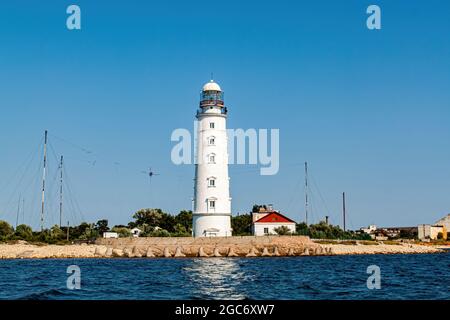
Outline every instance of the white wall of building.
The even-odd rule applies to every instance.
[[[289,229],[293,234],[296,230],[296,228],[295,223],[290,223],[286,222],[284,223],[254,223],[253,226],[253,234],[256,236],[262,236],[270,234],[275,234],[277,233],[273,230],[281,226],[285,226],[289,228]]]
[[[438,234],[446,232],[446,228],[442,226],[436,226],[423,224],[418,226],[418,238],[421,240],[425,239],[429,239],[434,240],[438,238]]]

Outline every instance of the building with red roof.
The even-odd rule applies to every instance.
[[[255,236],[271,235],[277,234],[276,229],[282,226],[287,227],[292,234],[296,231],[296,223],[291,219],[285,216],[279,212],[269,207],[268,209],[262,208],[257,212],[252,212],[252,231]]]

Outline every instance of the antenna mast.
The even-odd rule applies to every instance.
[[[60,218],[59,225],[61,229],[62,223],[63,204],[63,157],[61,154],[60,163],[60,199],[59,208]]]
[[[308,224],[308,169],[307,162],[305,162],[305,222],[307,226]]]
[[[17,209],[16,224],[16,231],[17,229],[17,228],[19,221],[20,208],[21,200],[21,195],[19,195],[18,205]]]
[[[343,197],[343,230],[346,231],[346,210],[345,197],[345,193],[344,191],[342,195]]]
[[[42,194],[42,198],[41,215],[40,219],[41,225],[41,231],[43,231],[44,227],[44,216],[45,196],[45,184],[46,172],[47,152],[47,142],[48,134],[47,130],[45,130],[44,147],[44,158],[43,171],[43,175]]]

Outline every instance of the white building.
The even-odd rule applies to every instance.
[[[377,229],[377,226],[375,225],[369,225],[368,228],[361,228],[360,230],[364,233],[370,234],[374,233]]]
[[[256,212],[252,213],[252,231],[255,236],[273,235],[277,235],[276,229],[284,225],[288,229],[290,233],[295,233],[296,229],[296,223],[292,220],[278,212],[273,210],[264,211]]]
[[[139,237],[142,231],[143,230],[141,230],[138,228],[134,228],[130,230],[131,233],[133,237]]]
[[[201,93],[200,106],[196,116],[197,120],[196,157],[193,208],[193,237],[216,236],[231,236],[232,231],[231,226],[231,200],[229,190],[228,161],[228,144],[226,127],[227,113],[227,109],[224,105],[223,92],[218,84],[212,80],[204,85]]]
[[[442,234],[443,239],[447,239],[447,233],[449,232],[450,228],[450,214],[448,214],[448,215],[444,217],[437,221],[434,225],[426,224],[422,224],[418,226],[418,238],[421,240],[425,240],[427,239],[434,240],[438,238],[439,234]]]
[[[104,232],[103,234],[103,238],[119,238],[119,236],[117,232]]]

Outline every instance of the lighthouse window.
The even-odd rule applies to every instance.
[[[216,201],[213,200],[209,201],[209,207],[212,209],[216,208],[215,207],[215,202]]]
[[[208,141],[209,145],[214,145],[215,143],[215,138],[214,137],[210,137]]]
[[[215,179],[214,178],[210,178],[209,181],[209,187],[215,187]]]
[[[215,155],[210,155],[209,158],[209,163],[214,164],[215,162]]]
[[[215,126],[214,122],[211,122],[210,124],[210,128],[213,129],[215,128]]]

